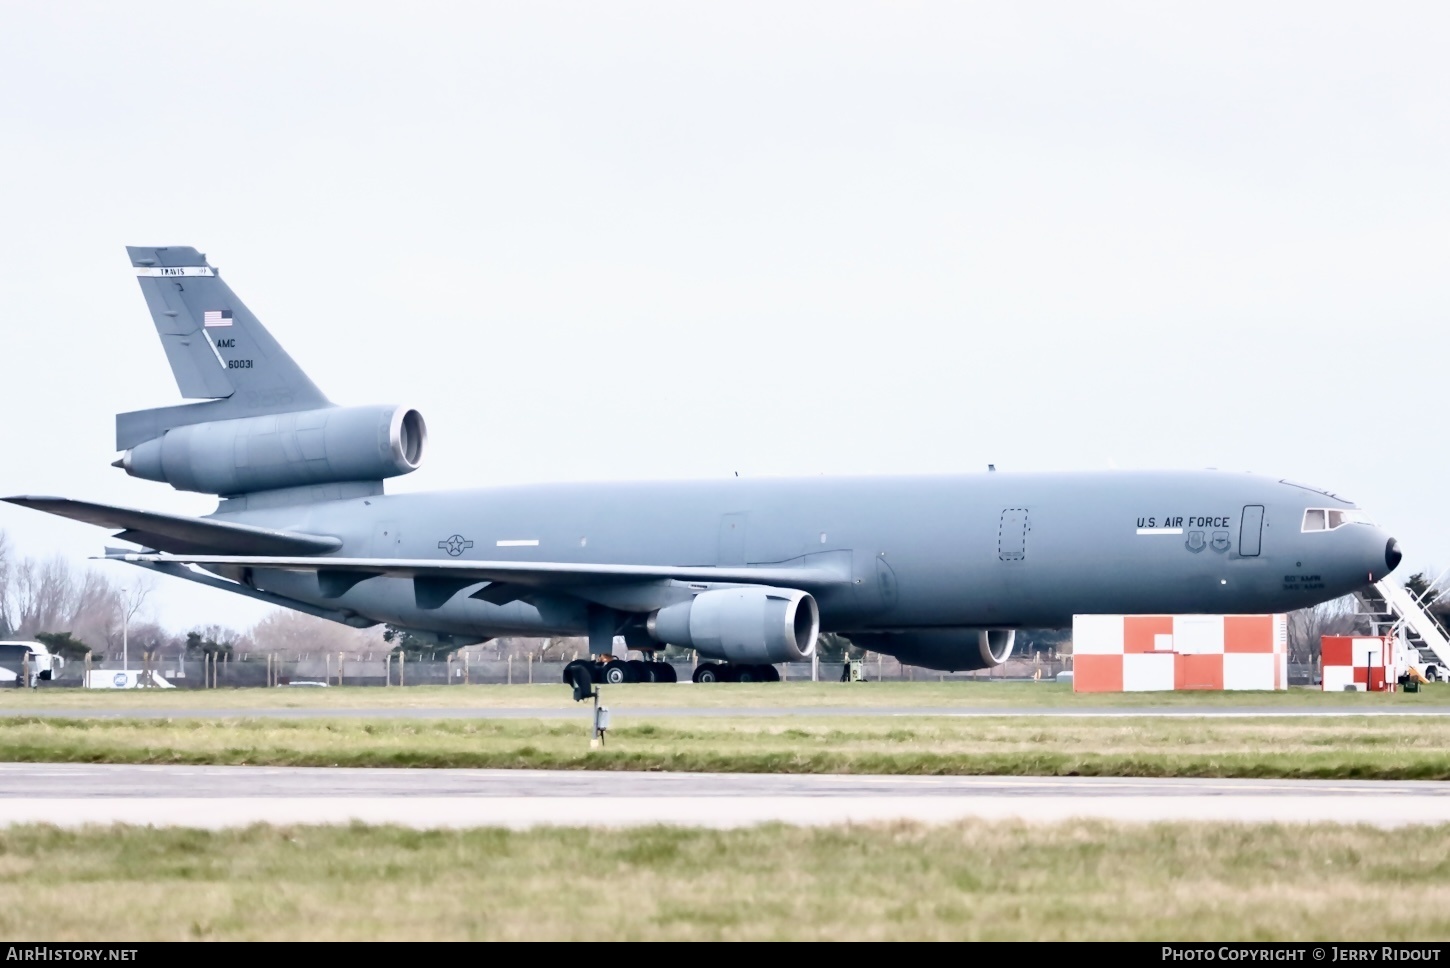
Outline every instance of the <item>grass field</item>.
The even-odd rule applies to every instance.
[[[0,934],[17,941],[268,940],[706,940],[710,939],[953,940],[1416,941],[1450,938],[1450,827],[1426,828],[1394,835],[1361,827],[1198,824],[1131,827],[1081,822],[1052,826],[1011,824],[899,825],[841,828],[764,827],[726,831],[679,828],[419,831],[372,827],[263,827],[215,832],[104,827],[75,832],[35,826],[0,829]]]
[[[1418,693],[1326,693],[1315,687],[1297,687],[1278,692],[1236,692],[1074,693],[1066,682],[984,681],[941,682],[790,682],[766,684],[643,684],[599,687],[606,702],[613,707],[683,708],[756,707],[949,708],[1217,708],[1245,706],[1275,708],[1407,709],[1450,706],[1450,684],[1432,684]],[[132,690],[85,690],[72,688],[0,689],[0,715],[38,710],[145,709],[149,710],[344,709],[513,708],[562,709],[575,707],[568,688],[559,682],[528,685],[291,688]]]
[[[526,768],[729,772],[1238,777],[1283,778],[1450,779],[1450,716],[1276,718],[949,716],[672,717],[651,719],[618,715],[602,749],[591,749],[589,721],[530,719],[269,718],[81,719],[54,717],[0,717],[0,758],[6,761],[301,766]]]

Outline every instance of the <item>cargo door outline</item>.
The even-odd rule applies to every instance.
[[[1003,561],[1020,561],[1025,559],[1027,533],[1030,531],[1027,508],[1007,508],[1002,511],[999,523],[999,534],[998,545],[999,559]]]
[[[1261,549],[1262,530],[1264,514],[1264,505],[1250,505],[1243,508],[1239,544],[1239,553],[1241,557],[1254,557],[1259,556]]]
[[[746,539],[747,511],[723,514],[720,527],[717,564],[721,566],[746,565]]]
[[[888,563],[884,551],[876,556],[876,580],[877,590],[882,610],[888,612],[895,608],[898,602],[898,588],[895,572]]]

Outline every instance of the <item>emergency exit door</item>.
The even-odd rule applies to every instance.
[[[1264,506],[1252,505],[1243,507],[1239,545],[1239,555],[1245,557],[1259,556],[1261,547],[1261,534],[1264,515]]]
[[[1025,556],[1025,542],[1028,529],[1027,508],[1010,508],[1003,510],[999,525],[999,559],[1006,561],[1024,560]]]

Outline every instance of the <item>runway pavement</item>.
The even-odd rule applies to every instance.
[[[639,772],[138,766],[75,764],[0,764],[0,824],[48,822],[64,826],[112,822],[216,828],[254,823],[391,823],[416,827],[679,824],[727,828],[773,821],[800,824],[910,820],[938,822],[964,819],[1058,821],[1077,817],[1130,821],[1196,820],[1366,823],[1386,827],[1450,822],[1450,784],[1406,781],[1292,781],[1096,778],[913,777],[825,775],[646,773]]]
[[[1393,708],[1319,707],[1286,708],[1273,706],[1215,707],[1152,706],[1131,708],[1017,707],[895,707],[837,706],[639,707],[611,705],[616,722],[622,717],[643,718],[701,717],[906,716],[982,717],[1009,716],[1097,718],[1183,717],[1237,718],[1252,717],[1295,718],[1338,716],[1450,716],[1450,705],[1433,705]],[[568,707],[510,708],[465,707],[441,708],[376,707],[362,708],[295,707],[217,708],[116,707],[83,709],[0,707],[0,720],[7,716],[47,716],[81,719],[148,718],[267,718],[290,719],[340,718],[469,719],[591,719],[592,708],[587,702]]]

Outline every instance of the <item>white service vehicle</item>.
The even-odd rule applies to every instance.
[[[0,684],[13,684],[17,687],[29,686],[33,688],[38,681],[57,679],[65,661],[60,656],[51,654],[43,643],[31,641],[0,641]],[[30,678],[28,682],[23,679],[27,673]]]

